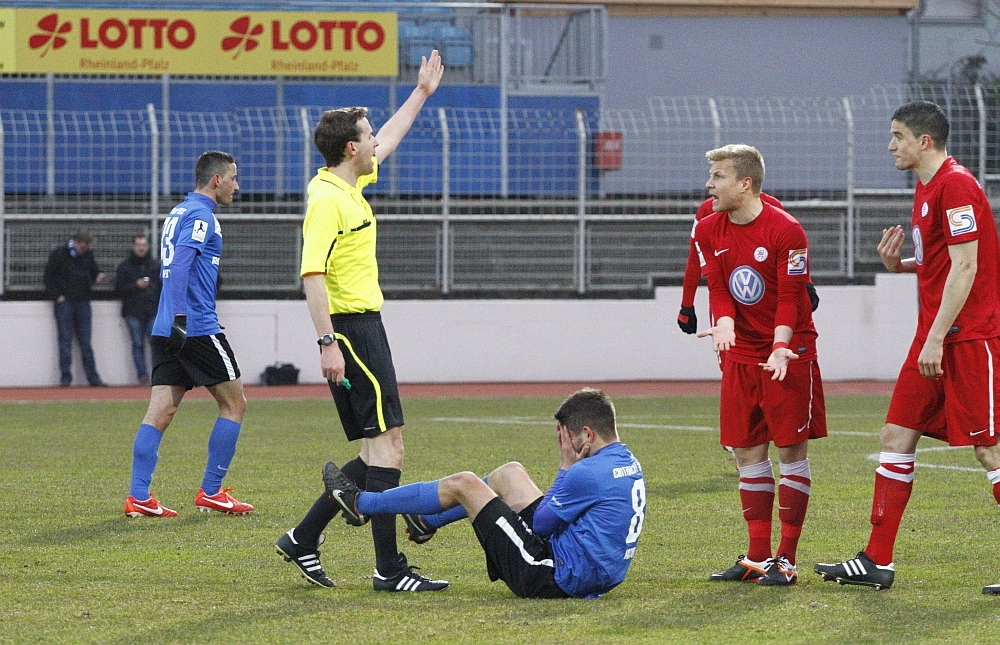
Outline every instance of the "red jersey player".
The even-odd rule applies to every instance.
[[[733,447],[740,474],[739,492],[750,540],[748,551],[730,569],[710,576],[710,581],[740,581],[768,585],[792,585],[798,580],[795,565],[797,545],[809,500],[811,480],[807,451],[808,439],[826,436],[825,405],[815,346],[816,336],[806,284],[809,279],[808,246],[804,229],[786,212],[761,200],[760,190],[764,175],[763,158],[754,147],[743,145],[730,145],[705,153],[712,165],[707,185],[715,212],[695,226],[695,246],[709,285],[710,304],[716,325],[698,335],[712,337],[715,350],[724,352],[720,410],[720,443]],[[775,481],[768,452],[771,441],[777,446],[781,464],[778,491],[781,538],[776,557],[772,557],[771,534]]]
[[[677,319],[678,325],[683,332],[689,334],[697,334],[697,318],[694,306],[694,297],[702,275],[700,263],[695,248],[695,228],[699,222],[714,212],[712,208],[713,198],[709,197],[697,208],[690,238],[689,253],[683,279],[682,296],[680,311]],[[819,297],[813,285],[810,281],[807,286],[813,312],[819,306]],[[761,191],[760,197],[763,202],[784,210],[783,204],[776,198]]]
[[[974,446],[976,457],[986,469],[995,499],[1000,503],[1000,449],[997,445],[995,402],[1000,399],[1000,350],[1000,257],[997,229],[987,197],[972,174],[946,153],[949,120],[939,106],[920,100],[900,107],[892,116],[889,149],[899,170],[913,170],[918,178],[911,221],[915,257],[901,260],[901,248],[906,235],[900,225],[884,230],[878,249],[885,267],[893,272],[917,272],[920,307],[917,332],[898,378],[881,435],[880,464],[876,472],[871,520],[872,530],[867,547],[854,558],[835,564],[818,563],[814,570],[828,580],[887,589],[894,580],[893,550],[900,522],[913,486],[916,442],[925,435],[946,441],[953,446]],[[983,593],[1000,595],[1000,583],[983,588]]]

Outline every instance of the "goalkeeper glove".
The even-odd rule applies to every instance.
[[[811,308],[814,313],[817,310],[820,300],[815,287],[811,282],[806,282],[806,288],[809,298],[811,304]]]
[[[177,356],[185,344],[187,336],[186,327],[186,314],[176,314],[171,327],[171,331],[167,343],[167,351],[173,356]]]
[[[695,334],[697,331],[697,319],[694,307],[683,307],[682,305],[677,319],[678,325],[683,332],[687,334]]]

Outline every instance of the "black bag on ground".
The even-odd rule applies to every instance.
[[[274,365],[266,367],[260,376],[260,381],[262,385],[272,386],[283,385],[293,385],[298,384],[298,378],[300,370],[290,363],[277,363]]]

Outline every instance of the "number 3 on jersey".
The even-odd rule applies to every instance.
[[[174,237],[179,217],[166,217],[163,226],[163,231],[161,241],[161,259],[163,268],[169,266],[172,261],[174,253]]]

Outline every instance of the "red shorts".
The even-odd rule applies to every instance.
[[[760,366],[725,360],[723,371],[720,404],[720,442],[725,446],[747,448],[771,442],[780,447],[795,445],[805,440],[827,436],[824,397],[819,367],[816,361],[791,361],[783,381],[772,380],[772,373],[764,371]]]
[[[977,445],[992,446],[997,444],[995,404],[1000,398],[1000,377],[1000,337],[986,340],[972,340],[943,345],[942,376],[935,380],[924,378],[919,372],[917,361],[924,342],[914,340],[896,383],[887,415],[886,422],[914,430],[956,446]]]

